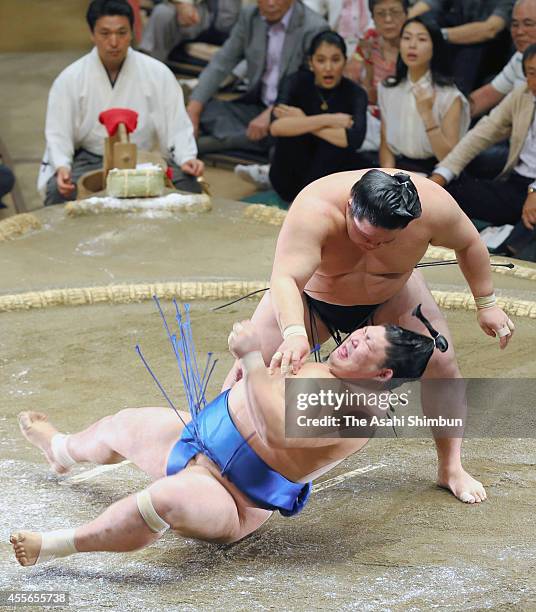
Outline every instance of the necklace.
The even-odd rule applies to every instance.
[[[333,94],[329,95],[327,99],[323,96],[318,88],[316,88],[316,90],[321,101],[320,109],[324,112],[328,110],[329,109],[329,105],[328,103],[332,95]]]

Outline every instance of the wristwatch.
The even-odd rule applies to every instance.
[[[446,28],[441,28],[440,31],[443,38],[447,43],[449,40],[448,29]]]
[[[535,193],[536,193],[536,182],[529,184],[528,189],[527,187],[528,194]]]

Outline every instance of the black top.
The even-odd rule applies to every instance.
[[[314,83],[314,74],[310,71],[303,70],[295,73],[285,78],[281,84],[278,97],[274,105],[283,104],[300,108],[308,116],[326,113],[346,113],[352,115],[354,123],[351,128],[346,129],[348,148],[354,150],[358,149],[364,140],[366,131],[367,95],[364,89],[352,81],[344,77],[336,87],[331,89],[318,88]],[[325,100],[328,106],[328,110],[322,110],[321,106]]]
[[[495,15],[504,19],[507,24],[510,23],[514,0],[426,0],[426,4],[434,11],[438,12],[442,18],[440,25],[453,27],[469,23],[487,20],[490,16]]]

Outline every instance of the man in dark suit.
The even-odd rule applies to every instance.
[[[216,55],[202,73],[198,84],[192,93],[187,110],[196,131],[200,131],[202,135],[198,143],[200,153],[228,149],[244,149],[266,154],[269,146],[268,131],[272,106],[277,96],[279,84],[284,77],[297,71],[305,59],[311,40],[319,32],[329,28],[324,19],[303,5],[301,0],[258,0],[257,6],[247,6],[241,10],[238,21],[220,52]],[[248,89],[242,98],[232,102],[211,99],[222,82],[243,58],[247,63],[247,75]]]

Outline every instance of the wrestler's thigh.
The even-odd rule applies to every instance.
[[[142,470],[155,479],[165,475],[168,455],[172,447],[181,436],[184,426],[179,417],[171,408],[148,407],[122,410],[113,416],[113,440],[109,443],[115,451],[138,466]],[[190,415],[185,412],[179,411],[180,416],[186,423],[190,421]]]
[[[420,320],[411,314],[418,304],[422,304],[422,312],[438,332],[447,338],[450,347],[445,353],[435,350],[424,374],[428,377],[441,377],[450,378],[459,375],[452,338],[446,320],[434,299],[426,283],[422,274],[419,270],[415,270],[403,288],[375,311],[373,318],[374,324],[395,324],[410,330],[429,336],[427,329]]]
[[[152,502],[160,516],[179,534],[186,537],[221,543],[229,543],[237,541],[256,530],[271,516],[272,512],[239,503],[208,469],[199,465],[192,465],[173,476],[160,479],[150,486]]]

